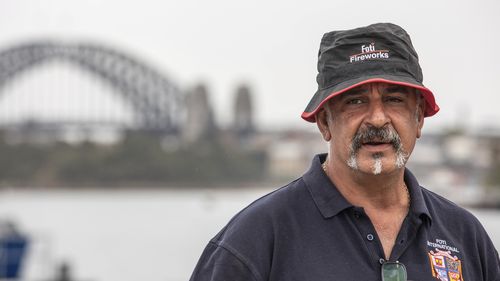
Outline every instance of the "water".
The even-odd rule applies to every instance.
[[[101,191],[97,190],[61,191],[1,191],[0,196],[0,218],[16,220],[20,228],[32,236],[33,244],[24,272],[25,280],[40,280],[54,275],[54,268],[64,260],[71,264],[74,276],[79,280],[108,281],[179,281],[188,279],[204,247],[210,238],[218,232],[236,212],[260,196],[272,190],[271,188],[238,189],[211,190],[188,189],[184,190],[141,190]],[[481,221],[490,234],[497,248],[500,248],[500,211],[471,210]]]

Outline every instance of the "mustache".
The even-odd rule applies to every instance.
[[[361,147],[364,144],[362,143],[373,142],[391,143],[395,150],[399,150],[402,148],[401,139],[399,135],[396,131],[392,126],[385,126],[380,128],[372,126],[367,126],[358,130],[353,138],[351,148],[352,148],[352,152],[356,153]]]

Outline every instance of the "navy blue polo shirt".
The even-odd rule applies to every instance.
[[[381,280],[381,264],[385,262],[382,247],[374,227],[361,207],[353,206],[342,196],[323,171],[320,165],[327,155],[319,155],[314,158],[311,168],[299,179],[257,200],[239,213],[208,243],[191,277],[190,281],[266,281],[344,281]],[[500,281],[500,263],[498,254],[481,224],[472,214],[440,196],[421,187],[413,175],[406,169],[404,179],[410,191],[411,199],[410,211],[404,220],[389,261],[399,261],[405,265],[408,273],[408,280],[421,281],[442,280],[481,281]]]

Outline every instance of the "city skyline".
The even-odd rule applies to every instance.
[[[500,69],[500,58],[492,51],[500,42],[495,33],[500,21],[496,14],[500,4],[494,1],[457,2],[447,1],[434,2],[424,1],[413,6],[403,5],[396,1],[389,1],[383,6],[374,5],[368,1],[358,1],[356,6],[348,1],[318,1],[314,2],[286,1],[238,3],[222,0],[207,2],[193,0],[180,2],[130,1],[66,1],[56,0],[40,2],[26,0],[4,3],[0,12],[0,50],[23,42],[43,38],[61,39],[70,42],[84,41],[99,42],[124,51],[148,63],[179,84],[181,88],[188,89],[199,83],[207,84],[217,123],[229,126],[234,92],[241,83],[250,85],[254,97],[256,125],[263,128],[281,125],[314,129],[314,125],[308,124],[300,119],[300,114],[317,87],[315,81],[317,51],[322,34],[331,30],[351,28],[381,21],[398,23],[409,32],[419,55],[424,74],[424,84],[434,91],[441,110],[435,117],[426,119],[426,130],[463,123],[472,127],[498,125],[500,114],[496,108],[497,100],[495,81]]]

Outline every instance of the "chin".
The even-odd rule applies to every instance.
[[[395,155],[388,157],[382,154],[375,153],[368,157],[362,157],[358,156],[352,157],[347,161],[347,165],[353,170],[373,175],[378,175],[389,174],[404,168],[407,158],[400,155]]]

